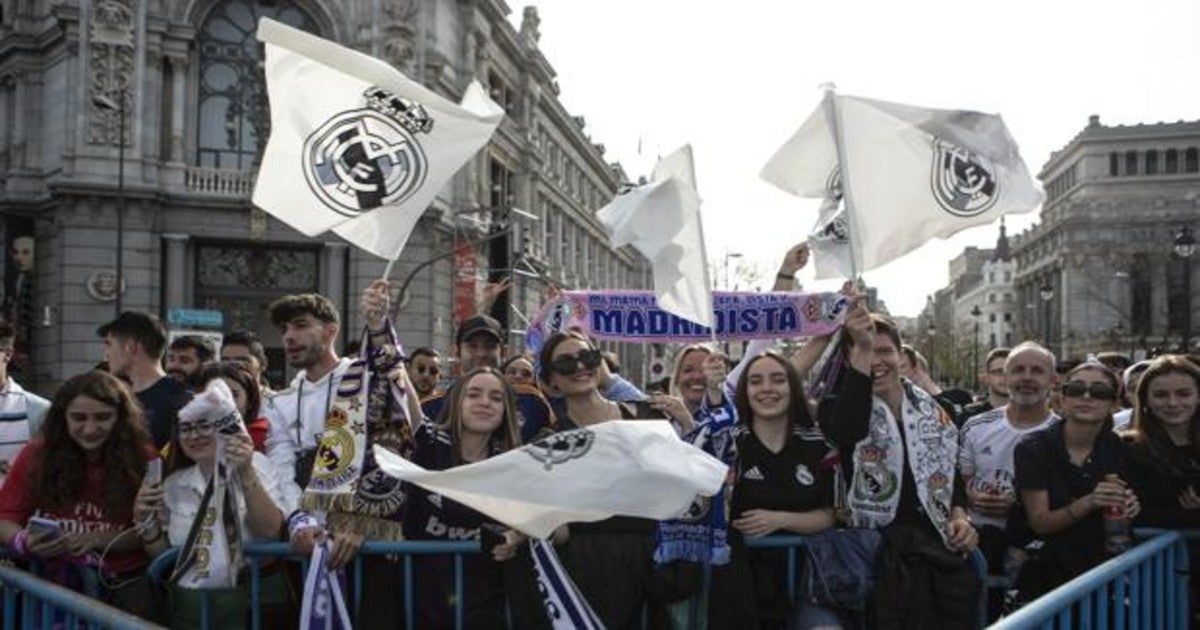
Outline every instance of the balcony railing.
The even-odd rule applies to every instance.
[[[227,197],[237,197],[248,198],[252,194],[256,175],[256,171],[240,171],[202,167],[188,167],[185,171],[185,188],[190,193]]]

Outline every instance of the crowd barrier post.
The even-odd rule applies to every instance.
[[[22,622],[22,628],[34,628],[35,615],[40,613],[43,627],[50,627],[50,620],[59,612],[63,617],[64,627],[75,628],[84,623],[89,628],[106,628],[114,630],[160,630],[162,626],[155,625],[84,594],[71,590],[15,567],[0,564],[0,590],[3,594],[3,630],[15,630],[18,619]],[[18,614],[18,600],[22,608]]]
[[[1184,536],[1175,531],[1145,531],[1153,536],[1131,549],[1107,561],[1035,600],[991,627],[996,630],[1011,630],[1033,628],[1052,629],[1082,627],[1111,628],[1118,630],[1129,628],[1184,629],[1189,627],[1188,592],[1188,558]]]

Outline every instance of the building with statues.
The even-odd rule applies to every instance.
[[[5,315],[18,326],[20,380],[44,389],[97,364],[102,354],[95,328],[121,309],[141,309],[164,316],[220,312],[220,329],[256,329],[268,347],[276,383],[286,378],[277,332],[268,324],[267,305],[283,293],[319,292],[331,297],[344,313],[343,342],[354,341],[361,324],[356,312],[360,290],[382,274],[386,263],[331,234],[309,239],[252,206],[250,197],[270,124],[257,20],[267,16],[383,59],[454,102],[474,79],[508,112],[490,143],[458,173],[423,216],[390,276],[405,288],[397,324],[405,345],[450,348],[456,322],[471,314],[481,285],[509,274],[515,282],[491,312],[510,330],[509,349],[522,349],[524,323],[553,283],[569,288],[640,288],[649,285],[648,262],[629,249],[614,250],[594,215],[628,178],[587,135],[583,118],[569,113],[559,101],[554,69],[538,48],[540,23],[535,8],[526,8],[517,27],[502,0],[3,0],[0,15],[0,210],[3,214]],[[625,368],[636,381],[645,362],[640,347],[622,348]]]

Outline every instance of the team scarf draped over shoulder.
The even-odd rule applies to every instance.
[[[225,460],[225,437],[246,432],[244,422],[239,413],[228,385],[221,379],[213,379],[204,390],[178,412],[178,420],[188,422],[208,422],[214,426],[215,449],[213,471],[206,481],[206,487],[184,545],[177,559],[170,580],[184,588],[202,589],[235,587],[242,559],[243,545],[238,504],[239,484],[235,482],[236,474]]]
[[[304,509],[327,511],[329,527],[352,531],[368,538],[398,540],[402,538],[402,520],[405,497],[400,481],[382,471],[376,463],[373,447],[379,446],[406,458],[413,454],[413,440],[408,415],[409,383],[404,375],[402,351],[389,320],[385,325],[390,342],[378,348],[370,348],[365,330],[362,340],[362,352],[351,364],[341,378],[322,433],[319,437],[311,478],[303,497]]]

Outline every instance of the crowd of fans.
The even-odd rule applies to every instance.
[[[752,342],[736,365],[707,344],[679,348],[668,387],[648,393],[622,377],[616,357],[579,332],[558,332],[546,340],[538,357],[506,354],[504,331],[486,308],[504,285],[489,285],[479,314],[462,321],[449,352],[420,347],[406,354],[387,319],[390,286],[379,280],[364,291],[360,306],[366,325],[359,354],[340,357],[341,315],[327,298],[313,294],[284,296],[270,307],[294,380],[279,392],[269,389],[263,345],[252,332],[228,333],[218,353],[202,337],[182,336],[170,343],[155,316],[129,311],[97,329],[104,344],[104,365],[64,381],[49,402],[24,390],[4,371],[15,335],[0,324],[0,539],[17,563],[137,615],[179,627],[199,626],[198,592],[182,581],[152,582],[145,573],[152,557],[189,541],[215,477],[228,478],[233,520],[224,535],[243,541],[285,540],[301,555],[328,541],[335,570],[355,559],[364,540],[480,540],[485,552],[465,560],[463,605],[467,627],[549,627],[524,535],[450,499],[376,475],[371,455],[352,497],[316,504],[306,490],[327,458],[319,436],[344,411],[333,403],[365,382],[367,443],[387,447],[429,470],[479,462],[551,433],[618,419],[666,419],[679,435],[727,462],[728,560],[713,567],[710,585],[697,562],[654,562],[658,522],[625,516],[561,527],[552,537],[568,574],[607,628],[655,627],[768,628],[963,628],[977,626],[982,583],[968,556],[978,548],[1010,588],[989,598],[987,615],[994,620],[1079,575],[1128,545],[1129,525],[1188,528],[1200,526],[1200,369],[1188,356],[1166,355],[1137,363],[1111,353],[1065,364],[1035,341],[989,351],[980,370],[984,390],[977,395],[938,386],[919,352],[904,343],[894,323],[855,296],[840,333],[811,339],[787,356],[767,342]],[[415,606],[418,628],[453,626],[456,565],[450,556],[421,556],[409,575],[393,557],[364,557],[358,626],[403,628],[405,605]],[[786,552],[746,546],[747,539],[792,532],[821,540],[842,531],[874,531],[865,576],[873,586],[863,601],[836,606],[789,589]],[[287,562],[267,567],[262,599],[278,624],[296,624],[299,575]],[[210,593],[211,620],[221,628],[247,625],[249,582],[239,586]],[[230,392],[239,421],[230,432],[191,404],[214,389]],[[808,257],[803,243],[786,252],[775,290],[785,290]],[[829,383],[816,397],[808,385],[821,377]],[[404,602],[404,580],[412,579],[413,602]],[[817,364],[841,366],[818,374]]]

